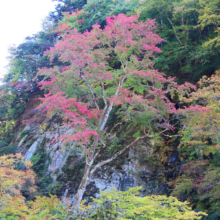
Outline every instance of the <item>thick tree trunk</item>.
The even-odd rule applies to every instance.
[[[90,165],[86,165],[85,169],[84,170],[84,175],[81,182],[76,194],[75,199],[72,205],[73,210],[74,209],[77,209],[79,206],[82,200],[82,198],[86,189],[87,185],[89,181],[90,173],[91,166]]]

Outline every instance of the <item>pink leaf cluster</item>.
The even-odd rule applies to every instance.
[[[82,143],[83,145],[87,145],[89,140],[90,140],[90,138],[94,136],[94,137],[98,137],[98,135],[95,131],[88,129],[84,129],[83,131],[79,131],[75,134],[69,134],[63,135],[59,137],[52,140],[52,143],[56,141],[57,140],[63,141],[62,142],[63,144],[68,143],[72,143],[76,141]]]
[[[152,126],[156,125],[158,128],[174,130],[174,128],[169,122],[169,118],[171,114],[178,114],[196,112],[203,113],[208,110],[197,106],[192,106],[188,108],[176,110],[174,103],[168,97],[177,94],[183,96],[188,94],[192,90],[196,90],[196,87],[189,83],[178,85],[173,77],[168,77],[154,68],[154,54],[162,52],[156,45],[164,41],[154,31],[156,27],[155,20],[148,20],[145,22],[139,22],[137,14],[129,17],[122,14],[116,16],[107,17],[107,24],[105,28],[101,29],[99,24],[93,25],[93,29],[89,32],[80,33],[76,28],[71,30],[66,23],[58,27],[59,30],[62,34],[62,39],[52,48],[45,53],[52,61],[55,56],[66,66],[62,67],[46,68],[39,69],[38,75],[44,75],[48,81],[39,82],[39,86],[44,89],[49,89],[50,93],[46,95],[38,109],[44,109],[48,116],[55,114],[61,115],[66,124],[73,126],[77,129],[79,133],[63,136],[56,139],[61,139],[65,142],[79,141],[87,144],[92,136],[98,136],[97,132],[91,128],[90,121],[94,120],[96,126],[102,124],[108,116],[107,109],[111,109],[113,105],[121,105],[129,109],[134,116],[151,115]],[[68,98],[68,95],[63,92],[66,87],[71,85],[72,87],[77,86],[88,95],[85,95],[85,103],[80,102],[74,98]],[[133,91],[133,89],[136,85],[135,80],[139,81],[146,88],[143,95]],[[115,56],[120,63],[120,71],[113,70],[109,63]],[[133,78],[134,85],[130,86],[126,83],[129,77]],[[106,106],[99,108],[98,103],[102,99]],[[110,86],[114,91],[109,94],[106,91]]]

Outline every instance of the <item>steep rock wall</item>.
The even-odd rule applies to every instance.
[[[60,149],[64,147],[59,141],[52,142],[53,139],[61,135],[69,133],[74,133],[74,129],[65,127],[63,127],[62,120],[58,117],[53,117],[46,120],[43,127],[41,123],[46,119],[42,116],[40,120],[34,122],[26,126],[22,126],[22,121],[25,120],[36,117],[38,113],[35,109],[39,102],[40,94],[35,94],[27,105],[26,109],[21,118],[20,124],[17,129],[14,141],[18,146],[17,151],[22,153],[29,161],[34,155],[38,155],[42,149],[46,152],[48,158],[46,162],[49,164],[44,174],[42,175],[52,177],[52,183],[47,187],[51,188],[50,192],[58,194],[59,197],[69,197],[71,201],[73,199],[81,180],[85,163],[82,154],[75,143],[66,146],[64,150],[60,151]],[[155,151],[153,144],[150,140],[139,141],[138,144],[129,150],[125,155],[121,156],[114,161],[96,171],[88,186],[85,194],[85,198],[89,199],[90,196],[97,196],[100,190],[106,190],[114,187],[120,190],[127,190],[131,187],[138,186],[142,186],[141,192],[143,195],[158,194],[167,194],[168,190],[167,179],[173,178],[179,167],[181,165],[178,158],[177,144],[174,144],[172,153],[167,156],[167,163],[161,163],[161,155]],[[20,135],[26,132],[25,136]]]

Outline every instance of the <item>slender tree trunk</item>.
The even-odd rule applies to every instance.
[[[108,159],[99,163],[91,170],[91,166],[92,166],[94,160],[90,162],[90,165],[86,165],[84,172],[84,175],[80,184],[79,188],[78,188],[76,196],[72,206],[73,209],[77,209],[79,206],[82,200],[83,195],[86,189],[88,182],[89,184],[90,177],[92,177],[94,172],[99,168],[106,164],[110,163],[112,161],[116,158],[121,155],[131,147],[135,144],[141,139],[145,138],[146,136],[147,135],[140,137],[135,139],[135,140],[120,151],[115,154],[115,155]]]
[[[73,209],[77,209],[79,206],[82,200],[82,198],[86,189],[87,185],[89,181],[91,166],[92,165],[86,165],[85,169],[84,170],[84,174],[79,187],[73,203],[72,206]]]

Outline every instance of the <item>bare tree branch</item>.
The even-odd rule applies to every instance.
[[[109,117],[109,115],[113,107],[114,103],[115,102],[111,102],[104,117],[102,124],[101,122],[100,130],[103,131],[107,122],[107,121]],[[119,92],[119,90],[125,79],[127,75],[127,73],[124,73],[120,80],[114,96],[115,97],[117,97]]]
[[[143,139],[148,136],[145,135],[144,136],[136,138],[133,142],[128,145],[117,153],[115,155],[108,159],[99,163],[96,165],[95,166],[91,171],[90,174],[90,178],[96,170],[101,167],[104,166],[104,165],[109,163],[115,159],[119,156],[123,154],[125,152],[135,144],[141,139]]]
[[[94,94],[91,88],[91,87],[87,81],[83,76],[83,75],[79,73],[80,78],[83,79],[89,89],[91,93],[92,97],[97,109],[99,110],[99,107],[96,101],[95,95]]]

